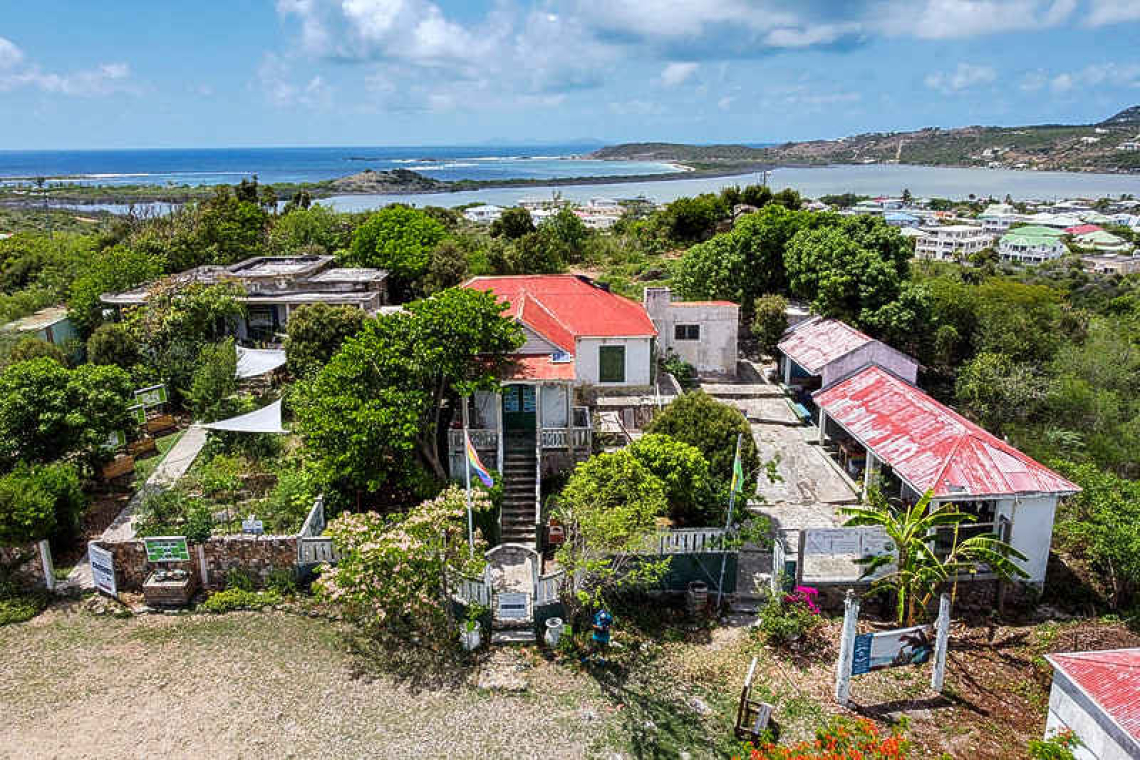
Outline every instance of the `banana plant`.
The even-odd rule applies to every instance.
[[[992,533],[961,537],[960,529],[963,524],[976,521],[976,517],[960,510],[953,504],[938,505],[931,510],[932,491],[928,491],[913,505],[898,507],[891,505],[878,489],[870,489],[867,506],[843,508],[849,526],[876,526],[882,528],[895,545],[897,555],[884,554],[859,560],[865,567],[860,579],[872,577],[881,570],[888,570],[872,582],[870,591],[889,590],[895,594],[897,623],[909,626],[914,624],[917,611],[925,609],[944,582],[956,582],[961,576],[977,574],[979,565],[986,565],[989,572],[1003,580],[1028,576],[1014,560],[1027,560],[1025,556]],[[940,558],[933,547],[939,528],[953,530],[950,551]]]

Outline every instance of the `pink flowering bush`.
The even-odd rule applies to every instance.
[[[818,589],[806,586],[796,586],[791,593],[785,594],[782,598],[772,597],[760,612],[760,624],[758,628],[766,643],[778,646],[801,645],[803,639],[808,636],[823,622],[820,616],[821,611],[817,603]]]
[[[382,516],[374,512],[346,514],[332,521],[327,529],[340,555],[336,566],[324,566],[314,586],[319,598],[338,607],[364,631],[373,634],[419,635],[423,639],[440,641],[449,636],[442,592],[443,573],[445,566],[470,575],[481,575],[484,566],[483,553],[488,546],[477,532],[474,558],[470,557],[467,542],[467,522],[464,490],[453,486],[401,515]],[[479,513],[492,508],[490,498],[482,490],[472,490],[472,510]]]

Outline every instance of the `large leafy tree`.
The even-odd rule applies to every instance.
[[[787,307],[788,303],[786,299],[778,295],[765,295],[755,300],[752,332],[762,349],[768,356],[776,356],[778,343],[788,327]]]
[[[626,449],[660,481],[665,490],[670,518],[688,525],[701,525],[718,524],[723,521],[723,505],[715,506],[711,485],[708,462],[698,448],[662,434],[646,434],[632,444]]]
[[[502,236],[510,240],[517,239],[536,230],[529,210],[519,207],[512,207],[503,210],[501,216],[490,225],[490,233],[492,237]]]
[[[305,208],[295,206],[275,219],[269,233],[268,244],[270,251],[281,254],[289,254],[302,250],[307,250],[331,253],[350,246],[354,224],[352,215],[338,213],[325,206],[316,205]]]
[[[111,366],[84,365],[74,370],[68,370],[52,359],[40,358],[11,365],[0,374],[0,459],[10,464],[19,460],[35,463],[50,462],[75,453],[95,455],[113,431],[125,429],[129,423],[128,408],[131,391],[130,378],[124,370]]]
[[[316,303],[301,306],[291,313],[286,332],[285,347],[289,371],[296,377],[307,377],[316,373],[337,351],[345,340],[360,331],[366,319],[366,315],[362,310],[349,306]]]
[[[871,591],[888,591],[895,595],[897,623],[913,626],[919,612],[926,609],[942,585],[956,580],[959,576],[976,573],[980,564],[986,565],[989,572],[1004,580],[1027,576],[1016,560],[1026,561],[1025,556],[993,534],[979,534],[961,538],[959,528],[977,518],[950,504],[931,508],[931,492],[927,492],[914,504],[900,508],[890,505],[878,489],[871,489],[868,506],[843,508],[849,526],[872,526],[882,528],[894,544],[896,553],[878,555],[863,561],[864,569],[863,578],[872,578]],[[950,531],[951,540],[948,552],[941,556],[934,551],[937,530]]]
[[[566,529],[566,540],[557,552],[558,562],[576,582],[574,601],[581,605],[600,605],[607,593],[628,588],[642,588],[658,581],[669,567],[669,557],[659,558],[646,555],[656,531],[656,519],[667,512],[668,501],[664,484],[627,449],[615,452],[599,454],[578,465],[559,497],[555,515]]]
[[[361,333],[346,340],[337,354],[310,380],[299,383],[294,397],[297,426],[330,480],[358,492],[373,492],[392,487],[415,491],[423,469],[439,480],[447,477],[438,446],[444,399],[497,387],[497,375],[506,357],[524,341],[519,326],[502,316],[503,308],[492,294],[456,287],[409,305],[407,311],[367,321]]]
[[[82,272],[72,283],[68,300],[69,318],[84,335],[89,334],[102,323],[103,306],[99,300],[102,294],[125,290],[155,279],[161,275],[165,262],[162,257],[142,251],[117,246],[91,256]]]
[[[76,469],[70,464],[31,465],[21,462],[10,472],[0,478],[0,546],[16,546],[70,532],[78,526],[78,522],[87,504]]]
[[[708,462],[710,475],[719,501],[727,502],[738,433],[741,440],[741,461],[745,476],[744,494],[746,498],[754,493],[760,466],[759,455],[747,420],[738,409],[720,402],[701,391],[682,394],[657,414],[646,429],[646,433],[661,434],[694,447],[701,452]]]
[[[432,249],[447,236],[447,230],[439,221],[422,211],[401,205],[390,205],[374,214],[355,230],[349,250],[343,260],[351,265],[382,268],[389,272],[393,289],[400,295],[405,295],[413,283],[427,271]]]

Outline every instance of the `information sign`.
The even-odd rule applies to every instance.
[[[186,537],[148,537],[143,539],[148,561],[152,563],[189,561],[190,557]]]
[[[91,568],[94,585],[96,589],[111,596],[117,596],[117,588],[114,567],[113,553],[90,542],[88,546],[89,562]]]

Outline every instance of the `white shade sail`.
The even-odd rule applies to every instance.
[[[224,420],[200,425],[200,427],[211,430],[253,433],[288,433],[282,426],[282,401],[278,400],[260,409]]]
[[[237,360],[236,378],[241,379],[254,377],[268,373],[280,367],[286,363],[286,355],[284,350],[278,349],[249,349],[236,346]]]

